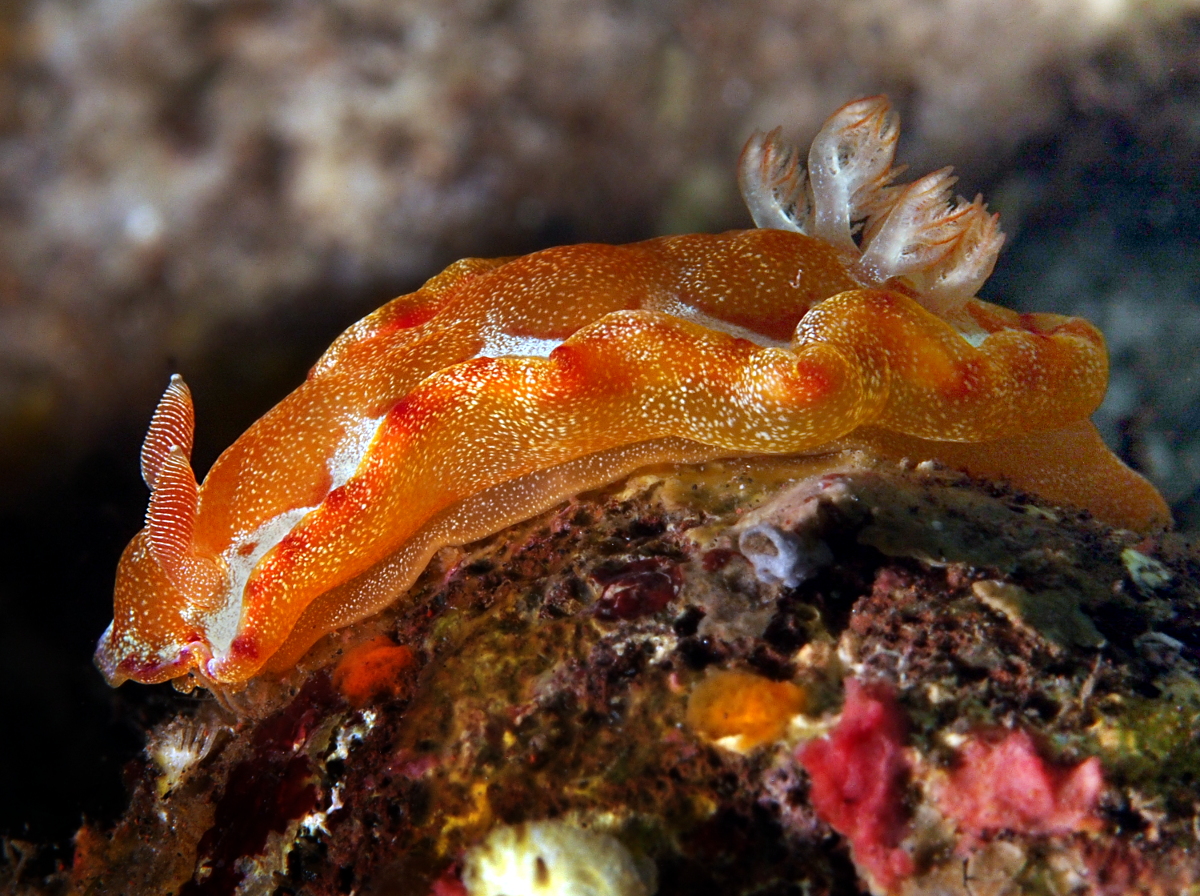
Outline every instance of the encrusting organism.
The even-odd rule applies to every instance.
[[[146,752],[162,772],[157,781],[157,790],[160,797],[174,790],[211,752],[222,730],[221,726],[213,722],[181,717],[155,734],[147,745]]]
[[[656,890],[652,863],[641,868],[628,850],[616,839],[606,834],[581,828],[562,820],[543,820],[512,826],[501,826],[491,831],[482,843],[467,852],[462,875],[468,896],[503,896],[520,893],[530,896],[650,896]]]
[[[113,623],[100,640],[95,660],[110,683],[178,681],[235,691],[254,676],[284,673],[323,635],[377,612],[404,594],[438,548],[472,541],[648,464],[761,454],[816,453],[859,447],[886,458],[935,459],[978,476],[1002,478],[1047,500],[1082,508],[1115,525],[1148,531],[1170,523],[1162,496],[1109,452],[1088,420],[1105,392],[1108,360],[1100,332],[1083,320],[1048,314],[1019,314],[972,297],[995,263],[1003,236],[982,202],[953,199],[949,169],[901,185],[892,162],[899,126],[886,98],[872,97],[844,105],[817,133],[804,168],[776,134],[752,136],[741,158],[739,180],[757,229],[659,238],[624,246],[589,244],[556,247],[511,260],[465,259],[353,325],[325,352],[301,385],[228,447],[199,485],[190,465],[194,414],[184,380],[173,378],[154,415],[142,452],[142,473],[152,492],[145,527],[130,543],[118,567]]]

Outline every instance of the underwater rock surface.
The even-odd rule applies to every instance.
[[[778,894],[1185,894],[1200,886],[1196,791],[1200,760],[1200,550],[1176,534],[1146,539],[931,465],[897,466],[850,454],[823,458],[734,461],[647,471],[465,548],[443,550],[407,597],[385,613],[320,642],[287,682],[254,684],[224,707],[209,699],[150,733],[145,760],[130,769],[132,802],[115,829],[81,828],[71,868],[35,881],[11,863],[0,871],[6,892],[105,894],[481,894],[507,873],[566,883],[551,892]],[[602,844],[602,857],[583,867],[570,844]]]

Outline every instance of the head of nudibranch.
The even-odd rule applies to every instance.
[[[151,493],[145,526],[128,545],[118,566],[114,600],[114,621],[101,638],[94,658],[111,685],[131,678],[148,684],[171,680],[203,667],[212,658],[209,637],[200,632],[205,609],[215,607],[217,595],[227,577],[222,560],[198,554],[194,541],[199,489],[190,461],[194,434],[194,412],[190,391],[181,377],[175,374],[159,402],[141,449],[141,473]]]

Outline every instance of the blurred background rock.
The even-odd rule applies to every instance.
[[[166,696],[152,688],[108,690],[89,664],[91,645],[110,617],[111,570],[145,509],[135,456],[145,425],[171,371],[183,372],[197,397],[199,470],[296,382],[329,341],[353,320],[462,256],[510,254],[568,241],[625,242],[662,233],[749,226],[735,189],[734,160],[751,130],[779,125],[801,146],[840,103],[865,94],[888,92],[905,120],[900,155],[918,174],[953,162],[965,196],[982,190],[1011,238],[984,296],[1026,309],[1084,313],[1106,330],[1114,356],[1113,388],[1097,419],[1110,442],[1163,489],[1185,527],[1200,527],[1200,1],[1194,0],[860,0],[608,0],[3,0],[0,4],[0,692],[0,708],[27,733],[4,744],[0,832],[41,840],[68,837],[82,811],[102,816],[120,808],[119,764],[139,747],[138,726]]]

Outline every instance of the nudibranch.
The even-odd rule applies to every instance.
[[[858,446],[893,458],[936,459],[975,475],[1002,478],[1051,502],[1082,508],[1115,525],[1148,530],[1170,523],[1159,493],[1106,449],[1088,419],[1107,388],[1107,355],[1101,334],[1086,321],[1049,314],[1019,314],[973,297],[993,267],[1004,236],[981,200],[954,198],[949,168],[904,185],[892,163],[899,125],[885,97],[871,97],[844,105],[817,133],[804,165],[776,132],[752,136],[740,158],[739,183],[757,229],[659,238],[623,246],[570,244],[511,259],[464,259],[353,325],[319,359],[304,382],[225,451],[199,485],[190,464],[194,425],[191,396],[181,377],[173,377],[153,417],[140,459],[151,495],[145,524],[119,561],[113,622],[99,642],[95,660],[110,684],[180,679],[223,691],[289,668],[323,635],[379,611],[406,591],[437,549],[477,539],[648,464],[770,453],[818,453]]]

